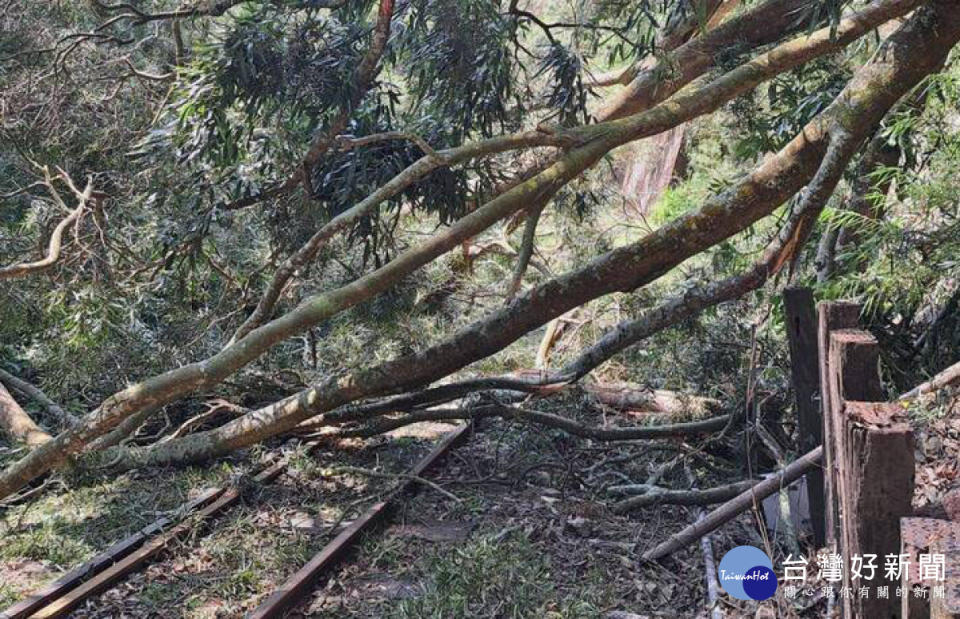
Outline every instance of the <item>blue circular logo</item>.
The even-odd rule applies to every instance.
[[[723,557],[718,568],[718,580],[723,589],[734,598],[742,600],[765,600],[771,598],[776,591],[778,583],[771,559],[761,550],[752,546],[738,546],[726,553]]]

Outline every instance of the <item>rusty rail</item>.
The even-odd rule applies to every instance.
[[[86,580],[102,572],[118,561],[129,555],[142,545],[145,541],[169,527],[174,521],[168,517],[162,517],[108,548],[83,564],[71,570],[33,594],[0,612],[0,619],[20,619],[28,616],[74,589]],[[191,501],[187,502],[177,510],[188,514],[210,503],[224,492],[224,488],[212,488]]]
[[[38,591],[0,612],[0,619],[23,619],[27,617],[64,617],[86,600],[101,593],[144,565],[175,541],[240,501],[241,494],[237,485],[209,489],[177,509],[184,515],[177,523],[172,517],[162,517],[105,550]],[[410,491],[415,481],[407,478],[385,499],[375,504],[341,533],[258,609],[253,616],[277,616],[283,609],[299,600],[310,588],[314,579],[343,556],[360,534],[386,518],[391,501]],[[465,439],[472,424],[467,423],[447,436],[408,473],[413,477],[417,477],[435,463],[452,447]],[[253,478],[256,483],[265,484],[274,481],[287,468],[287,462],[282,460],[267,467]],[[314,441],[306,446],[311,451],[320,445],[322,441]]]
[[[299,570],[287,579],[282,586],[249,615],[247,619],[266,619],[280,617],[310,593],[321,576],[347,554],[353,544],[363,533],[368,532],[388,518],[390,509],[398,498],[412,491],[417,482],[408,477],[389,496],[370,507]],[[436,463],[451,449],[465,440],[473,426],[472,422],[468,422],[444,438],[432,451],[410,470],[410,477],[418,477]]]
[[[237,486],[211,488],[198,497],[182,505],[177,511],[184,513],[178,524],[171,517],[163,517],[122,540],[33,594],[0,612],[0,619],[20,619],[28,617],[63,617],[88,598],[103,591],[137,569],[175,540],[203,522],[238,502],[241,495]],[[254,477],[257,483],[269,483],[279,477],[288,464],[282,460],[269,466]],[[312,442],[306,446],[312,451],[320,442]]]

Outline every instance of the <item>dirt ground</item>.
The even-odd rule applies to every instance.
[[[693,545],[654,565],[637,561],[642,552],[697,519],[698,507],[656,506],[623,515],[613,513],[610,485],[656,480],[661,486],[687,487],[687,470],[703,488],[739,478],[738,464],[704,453],[694,441],[634,441],[608,446],[537,427],[486,421],[427,476],[447,493],[419,483],[417,493],[398,502],[389,526],[371,534],[290,616],[319,617],[603,617],[709,617],[702,546]],[[269,486],[244,485],[243,502],[165,552],[159,559],[74,613],[75,617],[238,617],[253,609],[364,509],[395,487],[395,478],[365,475],[354,468],[385,473],[405,471],[454,426],[422,423],[387,437],[348,440],[308,455],[292,441],[280,447],[291,457],[289,471]],[[107,481],[89,480],[70,489],[55,488],[29,504],[10,507],[1,515],[0,602],[5,606],[208,487],[240,479],[269,453],[265,448],[211,467],[131,474]],[[918,421],[917,507],[930,510],[940,495],[956,486],[960,414],[955,401],[915,413]],[[789,551],[782,534],[760,526],[760,514],[745,513],[711,536],[715,561],[734,545],[749,544],[764,548],[779,566]],[[817,595],[786,600],[781,593],[763,604],[737,602],[722,594],[717,608],[727,617],[824,617],[826,603]],[[798,543],[809,557],[816,554],[802,535]]]

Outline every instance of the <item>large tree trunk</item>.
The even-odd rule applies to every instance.
[[[654,280],[686,259],[736,234],[770,213],[809,181],[824,160],[829,162],[836,153],[828,154],[828,143],[832,140],[846,144],[841,156],[846,162],[853,154],[849,145],[863,142],[895,102],[941,64],[960,36],[960,0],[941,0],[919,10],[854,77],[834,103],[776,155],[767,159],[758,169],[724,193],[709,200],[701,210],[681,218],[634,243],[609,252],[584,267],[532,289],[501,310],[469,326],[447,340],[418,353],[335,378],[213,430],[169,442],[155,448],[128,450],[124,456],[139,464],[158,464],[196,461],[223,454],[289,430],[308,417],[334,409],[357,399],[401,392],[423,386],[503,349],[526,333],[569,310],[610,292],[633,290]],[[614,124],[628,133],[636,119],[625,119]],[[811,186],[812,191],[832,190],[833,184]],[[337,421],[336,415],[328,414],[329,422]]]
[[[762,258],[749,268],[719,281],[706,280],[685,289],[680,293],[669,297],[637,318],[622,321],[560,369],[559,375],[569,380],[577,380],[614,356],[656,333],[696,316],[706,308],[737,299],[760,287],[789,260],[793,244],[804,244],[814,222],[824,207],[825,200],[804,204],[792,214],[789,220],[764,250]]]
[[[916,18],[885,46],[885,52],[860,72],[829,112],[732,190],[708,202],[701,211],[678,220],[634,244],[604,255],[583,269],[530,291],[490,318],[427,351],[430,356],[406,358],[338,380],[334,380],[294,398],[222,427],[212,435],[199,435],[166,444],[173,461],[184,461],[225,452],[286,430],[313,413],[328,410],[358,398],[397,392],[430,382],[493,353],[549,319],[601,295],[618,290],[631,290],[655,279],[685,259],[738,232],[768,214],[809,180],[826,150],[829,133],[825,123],[834,123],[859,137],[877,123],[892,103],[938,65],[954,42],[952,20],[939,14],[957,2],[942,0],[930,13],[937,30],[925,31],[916,43]],[[832,30],[826,29],[781,46],[703,86],[639,115],[557,134],[571,148],[552,165],[381,268],[341,288],[306,299],[298,308],[256,329],[211,358],[159,375],[111,396],[80,427],[64,432],[0,474],[0,498],[66,460],[133,413],[168,403],[198,389],[213,386],[279,342],[384,291],[420,267],[502,219],[549,198],[618,145],[661,132],[710,111],[778,73],[840,48],[875,26],[912,9],[916,0],[888,0],[873,4]],[[899,55],[913,55],[908,63]]]

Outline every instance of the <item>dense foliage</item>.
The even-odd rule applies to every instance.
[[[221,349],[251,310],[279,263],[321,227],[432,150],[543,125],[589,124],[605,90],[590,85],[594,73],[659,56],[658,37],[670,23],[698,19],[694,34],[707,25],[695,3],[667,1],[559,3],[486,0],[407,0],[394,6],[389,42],[371,84],[358,85],[354,75],[370,45],[378,14],[375,2],[254,1],[168,20],[162,14],[184,8],[172,1],[136,2],[136,10],[95,2],[29,3],[14,0],[0,20],[0,82],[4,108],[0,162],[0,264],[39,254],[63,213],[41,178],[43,165],[53,174],[52,185],[72,204],[65,177],[81,186],[89,176],[96,194],[95,207],[67,231],[63,259],[43,276],[0,282],[0,367],[37,382],[71,408],[86,409],[125,384]],[[856,231],[857,242],[840,248],[835,276],[816,285],[822,298],[855,297],[864,301],[872,328],[886,338],[890,373],[902,387],[956,359],[958,333],[957,300],[958,211],[956,68],[926,82],[924,94],[886,120],[881,134],[900,152],[897,166],[871,171],[874,185],[893,188],[870,198],[880,218],[843,209],[848,191],[839,191],[818,225],[817,236],[834,226]],[[644,221],[623,221],[613,170],[633,163],[619,155],[562,190],[544,216],[528,282],[541,281],[694,208],[785,143],[828,104],[878,43],[870,36],[844,51],[792,70],[688,127],[683,149],[690,164]],[[284,383],[275,370],[292,371],[296,385],[356,363],[366,354],[378,359],[419,347],[502,302],[500,284],[511,272],[521,239],[516,219],[473,243],[486,251],[475,263],[455,254],[427,267],[422,275],[272,350],[237,386],[253,402],[273,399],[262,381]],[[384,264],[426,233],[460,219],[547,153],[534,149],[437,169],[385,202],[306,266],[281,298],[281,308]],[[764,301],[776,298],[766,289],[741,306],[712,310],[678,334],[664,333],[630,354],[622,370],[627,378],[658,385],[689,386],[739,399],[744,352],[723,346],[760,327],[765,363],[782,367],[770,375],[772,392],[785,385],[778,307],[769,317]],[[616,295],[588,306],[585,326],[558,353],[572,355],[624,311],[649,307],[668,290],[732,273],[752,262],[778,221],[758,225],[671,273],[664,282],[633,295]],[[348,121],[338,135],[345,140],[395,132],[405,135],[354,147],[330,147],[287,191],[272,193],[296,173],[310,142],[345,114]],[[802,30],[835,24],[846,2],[816,2],[798,18]],[[793,281],[815,282],[814,241],[794,268]],[[523,346],[490,365],[515,368],[532,360]],[[732,49],[718,61],[718,72],[741,62],[744,50]]]

